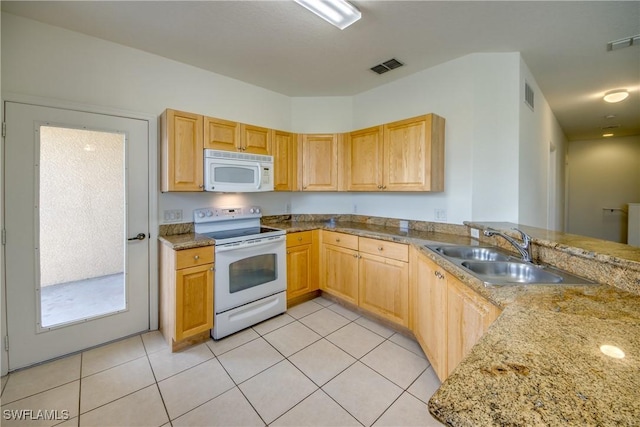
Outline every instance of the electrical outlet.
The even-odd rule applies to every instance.
[[[176,209],[174,210],[164,210],[164,221],[167,222],[178,222],[182,220],[183,218],[183,211],[180,209]]]
[[[479,230],[474,228],[471,228],[470,230],[470,234],[472,238],[478,239],[479,237]]]
[[[399,223],[399,227],[401,231],[408,231],[408,221],[406,220],[400,220]]]
[[[285,213],[291,213],[291,204],[289,203],[287,203],[285,209]]]
[[[434,213],[435,215],[435,220],[438,221],[446,221],[447,216],[446,215],[446,209],[435,209]]]

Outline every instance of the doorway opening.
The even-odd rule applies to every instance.
[[[121,311],[126,309],[125,250],[126,197],[125,192],[125,135],[121,133],[51,126],[39,127],[40,140],[37,166],[38,190],[36,205],[36,217],[39,224],[36,245],[36,261],[39,267],[40,324],[42,328],[49,328]]]

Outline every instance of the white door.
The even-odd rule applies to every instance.
[[[7,314],[9,369],[14,370],[149,329],[149,241],[148,237],[149,191],[148,165],[149,123],[143,120],[8,102],[5,106],[5,201]]]

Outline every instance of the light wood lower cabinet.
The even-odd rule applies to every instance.
[[[453,276],[447,274],[447,376],[452,373],[455,368],[470,351],[473,346],[477,343],[500,313],[499,309],[476,293]]]
[[[343,299],[348,302],[357,305],[358,303],[358,264],[357,237],[340,233],[322,231],[321,266],[321,278],[320,287],[323,291]],[[353,248],[355,240],[355,249]]]
[[[409,327],[408,302],[408,245],[360,237],[359,242],[359,306],[393,322],[405,327]]]
[[[165,339],[172,347],[174,351],[198,341],[208,339],[209,331],[213,328],[214,284],[214,250],[211,246],[176,251],[162,244],[160,248],[161,262],[160,293],[160,328]]]
[[[441,381],[446,379],[483,335],[500,313],[500,309],[478,294],[416,250],[411,248],[411,295],[412,307],[411,311],[412,327],[415,335]]]
[[[303,296],[319,289],[318,282],[318,230],[314,230],[287,234],[287,301],[293,301]]]
[[[403,326],[408,327],[408,249],[407,245],[327,231],[322,231],[321,289],[375,314]]]
[[[414,334],[438,376],[442,381],[447,375],[447,363],[446,356],[447,338],[446,334],[447,316],[446,306],[447,302],[447,290],[446,277],[443,270],[434,263],[424,256],[420,255],[418,251],[411,248],[411,277],[412,327]]]

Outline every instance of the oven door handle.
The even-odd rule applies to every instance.
[[[215,253],[249,248],[253,248],[267,245],[276,244],[286,239],[287,238],[283,235],[279,236],[260,239],[251,240],[244,242],[227,244],[223,245],[215,246]]]

